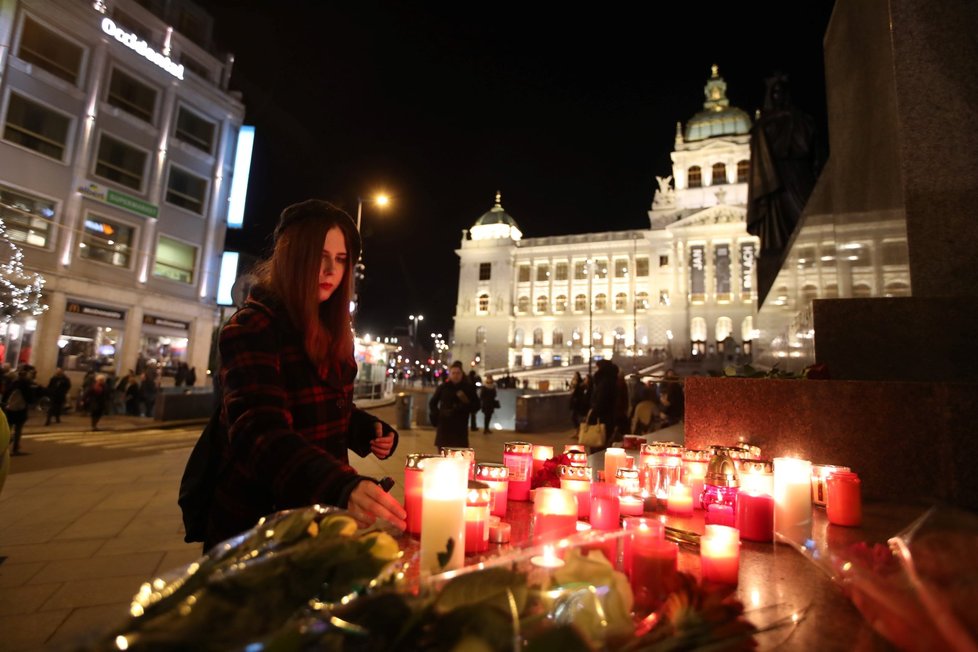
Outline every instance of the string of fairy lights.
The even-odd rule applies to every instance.
[[[0,246],[9,249],[9,255],[5,256],[0,251],[0,321],[9,321],[26,314],[37,316],[47,310],[48,306],[42,302],[45,279],[39,274],[25,271],[23,263],[24,254],[22,249],[7,237],[5,222],[0,217]]]

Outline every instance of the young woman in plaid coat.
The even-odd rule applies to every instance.
[[[353,381],[356,374],[349,308],[355,264],[360,252],[360,237],[350,216],[325,201],[309,200],[284,209],[275,232],[274,252],[255,272],[258,280],[244,305],[220,332],[221,378],[224,393],[222,418],[228,427],[228,443],[211,513],[205,549],[254,525],[260,517],[278,510],[318,503],[345,507],[364,527],[380,517],[404,529],[404,508],[372,479],[360,475],[348,464],[348,448],[363,457],[371,453],[382,459],[390,456],[397,444],[397,431],[352,404]]]

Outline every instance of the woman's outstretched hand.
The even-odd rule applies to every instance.
[[[406,530],[406,513],[403,506],[375,482],[368,480],[362,480],[351,492],[348,500],[347,509],[352,517],[357,521],[360,527],[367,527],[373,524],[376,519],[381,518],[387,521],[401,531]]]

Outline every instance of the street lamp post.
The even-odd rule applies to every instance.
[[[588,367],[588,375],[590,376],[592,372],[593,348],[593,269],[593,260],[589,258],[586,262],[588,279],[588,295],[589,317],[589,326],[587,335],[589,344]]]
[[[416,315],[411,314],[413,315],[409,315],[409,319],[413,321],[413,327],[411,335],[412,339],[412,343],[416,345],[417,343],[418,322],[424,320],[424,316],[420,314]]]
[[[363,262],[363,256],[364,244],[361,226],[364,198],[358,196],[356,223],[357,230],[360,235],[360,260],[355,263],[353,299],[351,306],[351,312],[358,307],[359,299],[359,289],[363,281],[365,274],[365,265]],[[388,205],[390,200],[386,194],[378,193],[368,200],[382,208]]]
[[[380,193],[368,199],[379,207],[383,208],[389,204],[390,199],[386,194]],[[361,223],[364,198],[362,197],[358,197],[358,207],[357,211],[356,224],[358,232],[361,230]]]

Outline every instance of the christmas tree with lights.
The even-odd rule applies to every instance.
[[[0,321],[10,321],[22,316],[36,316],[47,310],[48,306],[42,302],[44,279],[40,274],[25,271],[23,263],[24,254],[21,248],[8,237],[5,224],[0,218]]]

